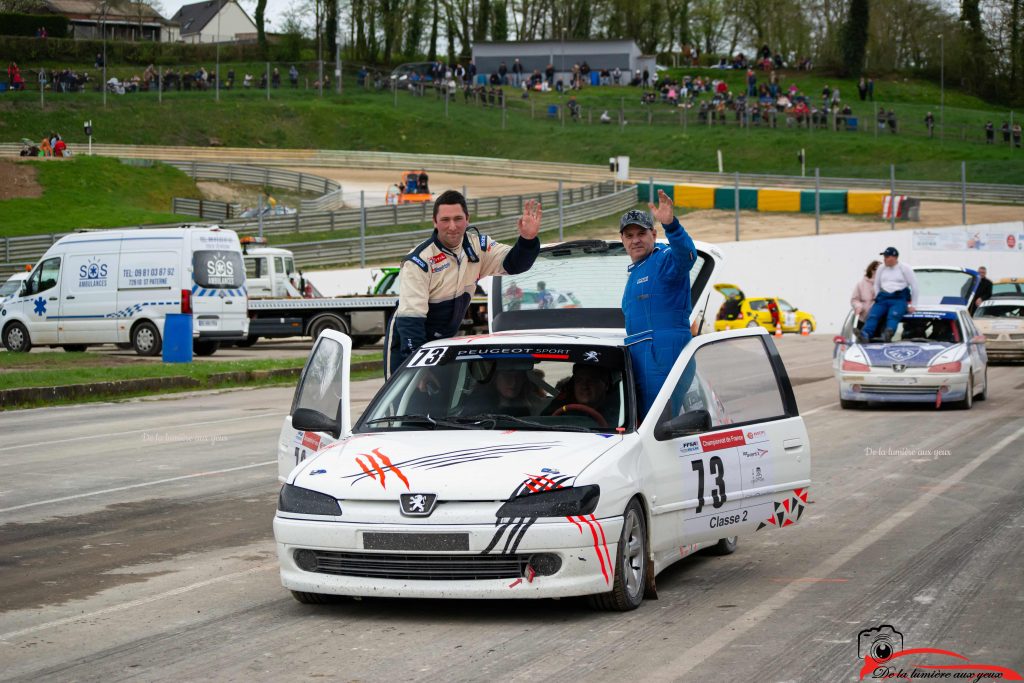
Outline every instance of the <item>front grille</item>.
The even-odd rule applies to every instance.
[[[861,391],[866,393],[887,394],[913,394],[930,395],[934,396],[938,392],[938,387],[917,386],[879,385],[861,385]]]
[[[1024,340],[1024,334],[1010,334],[1008,335],[1010,340],[1017,341]]]
[[[529,555],[477,555],[361,553],[312,550],[316,557],[316,567],[312,572],[353,577],[413,580],[456,580],[460,581],[519,578],[524,576],[529,559]]]

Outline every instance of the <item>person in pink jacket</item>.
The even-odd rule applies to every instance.
[[[874,259],[867,267],[863,278],[857,282],[853,291],[850,302],[854,310],[857,317],[856,328],[858,330],[862,329],[875,298],[874,281],[875,272],[880,265],[880,261]]]

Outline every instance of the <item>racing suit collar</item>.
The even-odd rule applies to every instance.
[[[638,262],[632,263],[627,266],[627,272],[631,272],[633,269],[642,265],[648,260],[649,260],[654,253],[662,249],[662,245],[655,244],[654,248],[651,253],[646,256],[645,258]]]
[[[479,257],[472,245],[472,241],[469,236],[469,232],[472,228],[479,236],[479,231],[471,225],[464,234],[462,244],[455,249],[450,249],[440,241],[437,229],[433,229],[432,240],[435,246],[442,252],[450,255],[460,261],[463,252],[471,262],[479,262]]]

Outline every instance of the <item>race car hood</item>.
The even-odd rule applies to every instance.
[[[506,500],[528,476],[576,476],[592,462],[622,440],[621,436],[584,433],[464,430],[460,431],[419,431],[356,435],[327,447],[293,473],[293,484],[342,499],[393,500],[402,492],[431,492],[446,500]]]
[[[895,343],[858,345],[850,349],[859,349],[867,358],[868,364],[874,367],[886,367],[895,363],[904,365],[908,367],[926,367],[930,365],[944,352],[955,352],[963,348],[963,344],[931,343],[916,343],[898,342]]]

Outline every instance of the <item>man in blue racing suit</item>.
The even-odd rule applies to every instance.
[[[638,385],[638,405],[640,418],[646,415],[679,354],[692,337],[690,318],[692,306],[691,301],[690,272],[697,259],[696,248],[692,239],[674,216],[673,203],[663,191],[658,191],[658,207],[648,204],[654,219],[661,223],[669,242],[669,247],[657,244],[657,230],[651,216],[646,211],[632,210],[623,215],[620,222],[620,238],[632,261],[622,301],[626,330],[625,343],[629,349]]]

